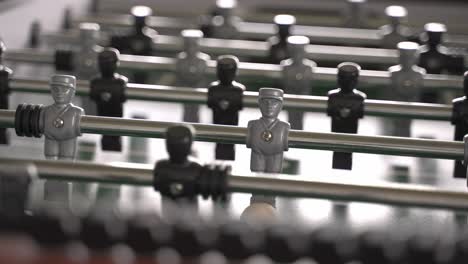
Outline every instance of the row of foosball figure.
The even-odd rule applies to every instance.
[[[4,263],[174,263],[303,263],[298,261],[310,261],[304,263],[331,264],[359,263],[366,264],[401,264],[405,263],[456,264],[466,263],[468,256],[466,225],[459,225],[453,230],[430,228],[422,219],[411,222],[397,221],[389,226],[356,230],[343,220],[336,220],[313,227],[294,226],[284,223],[267,224],[255,222],[232,220],[223,216],[208,220],[203,220],[192,211],[169,206],[164,217],[154,214],[135,215],[131,217],[124,217],[113,214],[104,214],[98,209],[86,216],[79,217],[66,211],[45,212],[33,214],[10,215],[2,213],[0,219],[0,240],[3,246],[0,250],[0,259]],[[173,254],[173,258],[162,258],[168,250]],[[210,261],[206,254],[214,254],[218,257]]]
[[[76,89],[75,77],[68,75],[57,75],[51,78],[51,90],[55,103],[47,107],[24,105],[17,108],[16,129],[18,135],[39,137],[44,133],[46,138],[45,149],[46,157],[71,159],[75,157],[76,137],[80,135],[79,120],[84,113],[82,109],[70,104]],[[273,172],[281,171],[282,154],[287,148],[287,136],[290,125],[277,119],[282,107],[283,90],[263,87],[259,94],[259,102],[262,118],[249,123],[250,135],[246,145],[254,150],[251,168],[256,171]],[[367,96],[356,89],[360,68],[357,64],[347,62],[339,65],[337,75],[339,88],[329,92],[327,113],[332,119],[332,132],[349,133],[358,133],[358,120],[364,116],[364,100]],[[218,57],[217,70],[218,81],[211,83],[208,92],[208,105],[213,111],[213,123],[225,125],[238,125],[239,112],[243,107],[243,92],[246,88],[235,80],[238,60],[233,56],[226,55]],[[125,77],[116,73],[118,62],[118,51],[112,48],[106,48],[99,55],[98,61],[101,74],[90,81],[90,98],[97,107],[97,114],[101,116],[123,117],[123,105],[126,100],[125,92],[127,81]],[[454,100],[452,122],[455,126],[455,140],[461,141],[468,130],[466,114],[466,96]],[[333,168],[352,169],[352,154],[335,152],[333,160]],[[234,144],[216,144],[216,159],[229,160],[234,159]],[[8,109],[8,82],[12,71],[6,67],[2,67],[0,73],[4,95],[2,102],[2,109]],[[105,135],[102,140],[103,150],[121,151],[121,137]],[[294,128],[302,128],[302,111],[289,110],[289,120]],[[463,165],[457,162],[455,176],[463,178],[466,173]],[[196,114],[196,106],[188,105],[185,113]],[[3,128],[0,132],[3,143],[7,143],[7,132]],[[467,75],[465,75],[465,92],[468,91]],[[260,153],[262,158],[256,157],[256,153]],[[400,77],[396,73],[395,78]]]

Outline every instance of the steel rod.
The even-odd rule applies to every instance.
[[[292,30],[292,34],[299,35],[304,35],[310,38],[313,43],[332,43],[350,45],[365,45],[380,46],[382,41],[378,29],[362,29],[334,27],[295,25]],[[244,39],[254,38],[255,39],[265,39],[276,34],[276,29],[274,24],[269,23],[247,22],[240,22],[237,26],[240,37]],[[98,16],[85,16],[73,22],[76,24],[87,22],[97,23],[104,27],[128,27],[132,26],[133,20],[130,15],[107,15],[101,14]],[[158,29],[177,31],[190,28],[199,28],[196,21],[189,21],[176,18],[157,16],[153,16],[148,19],[148,26]],[[445,43],[454,46],[468,46],[468,36],[460,35],[448,34]]]
[[[464,160],[464,142],[408,138],[377,136],[370,136],[336,133],[325,133],[291,130],[288,137],[289,147],[294,148],[313,149],[346,152],[352,152],[376,154],[404,156]],[[81,119],[80,127],[82,133],[98,134],[154,138],[163,138],[167,129],[171,126],[184,123],[165,122],[135,119],[89,116],[83,115]],[[196,130],[195,140],[209,142],[239,144],[245,144],[247,131],[245,127],[190,123]],[[14,128],[15,110],[0,110],[0,127]]]
[[[126,55],[120,55],[120,67],[125,69],[134,70],[143,70],[150,71],[154,70],[167,71],[175,71],[175,67],[176,59],[165,57],[148,56]],[[256,63],[242,62],[239,65],[239,75],[247,77],[257,77],[279,79],[283,78],[282,71],[282,67],[279,65]],[[22,50],[8,50],[6,53],[6,59],[10,61],[37,63],[46,63],[53,64],[54,60],[54,54],[50,52],[44,52],[31,49],[24,49]],[[445,89],[450,89],[461,90],[463,86],[463,79],[461,76],[425,74],[424,79],[424,87],[436,89],[440,90]],[[364,84],[390,86],[390,73],[386,71],[361,70],[359,81]],[[320,81],[336,82],[337,68],[315,67],[313,79]],[[216,67],[216,61],[212,60],[208,62],[208,72],[215,75]]]
[[[308,45],[306,48],[307,57],[313,60],[324,61],[332,61],[336,62],[351,61],[358,63],[367,63],[389,65],[393,65],[398,63],[398,51],[394,49],[351,47],[324,45]],[[269,43],[262,41],[238,40],[234,40],[210,38],[204,38],[200,40],[200,47],[201,51],[214,55],[230,54],[238,56],[244,56],[262,58],[267,58],[269,50]],[[183,39],[177,36],[159,35],[155,38],[153,47],[155,51],[172,52],[179,52],[183,50]],[[47,34],[42,37],[50,42],[59,43],[67,42],[68,43],[77,43],[79,34],[78,30],[57,34]],[[101,43],[108,43],[108,36],[102,36]]]
[[[322,198],[355,201],[361,201],[378,203],[451,209],[468,209],[468,193],[456,191],[442,190],[436,188],[411,184],[397,184],[381,183],[373,185],[366,184],[342,183],[313,180],[296,180],[287,175],[270,175],[266,174],[242,175],[228,175],[227,190],[231,192],[261,193],[284,196]],[[0,164],[13,164],[19,166],[34,165],[40,179],[55,179],[71,181],[88,181],[119,184],[126,184],[142,186],[153,186],[153,166],[148,164],[117,163],[99,164],[84,162],[76,162],[41,160],[25,160],[2,158]]]
[[[400,102],[369,99],[365,101],[365,115],[392,117],[400,117],[417,119],[436,120],[450,120],[452,112],[452,108],[450,105]],[[198,104],[207,104],[207,88],[201,88],[176,87],[170,86],[139,84],[129,83],[126,91],[126,95],[128,99]],[[326,112],[328,97],[284,94],[284,109],[298,109],[310,112]],[[43,80],[20,79],[15,78],[10,80],[10,87],[13,92],[20,92],[50,93],[49,81]],[[245,107],[258,107],[258,92],[244,92],[243,101]],[[77,95],[89,96],[89,82],[85,81],[78,81],[77,86]]]

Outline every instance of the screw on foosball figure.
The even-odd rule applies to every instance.
[[[158,161],[155,167],[155,184],[154,188],[159,191],[164,195],[174,199],[183,197],[195,200],[196,191],[190,188],[194,186],[182,184],[185,182],[181,178],[185,178],[189,179],[197,177],[201,169],[201,165],[188,159],[191,149],[195,132],[194,128],[188,125],[172,126],[166,132],[166,148],[170,159]],[[172,182],[163,182],[171,178]],[[178,177],[181,181],[176,181]]]
[[[391,66],[389,70],[391,77],[391,81],[392,89],[390,97],[393,100],[398,101],[415,102],[419,101],[423,84],[423,78],[426,72],[423,68],[416,66],[419,54],[419,44],[412,42],[401,42],[397,45],[399,53],[399,65]],[[411,133],[411,120],[407,119],[394,119],[391,135],[401,137],[410,137]]]
[[[0,109],[8,109],[9,107],[10,84],[9,84],[13,71],[9,68],[3,65],[3,59],[6,48],[5,44],[0,39]],[[9,138],[8,133],[6,128],[0,128],[0,144],[9,144]]]
[[[119,62],[119,51],[113,48],[105,48],[98,56],[98,64],[101,75],[91,80],[90,85],[90,98],[97,104],[97,114],[100,116],[119,117],[123,117],[123,104],[126,100],[126,90],[128,81],[126,77],[116,73]],[[121,136],[114,136],[104,135],[101,140],[101,146],[103,150],[116,151],[122,151]]]
[[[217,58],[217,76],[219,81],[212,82],[208,90],[208,107],[212,109],[213,113],[213,123],[223,125],[231,125],[238,126],[239,112],[243,107],[243,93],[245,89],[245,86],[233,80],[236,78],[237,71],[238,59],[234,56],[224,55]],[[216,159],[225,160],[235,160],[235,146],[232,144],[226,144],[218,143],[216,146],[216,151],[215,155]]]
[[[468,135],[468,76],[468,72],[465,72],[464,77],[464,81],[463,85],[464,91],[465,96],[457,98],[452,101],[453,106],[452,111],[451,123],[455,126],[454,141],[462,141],[467,133]],[[454,171],[453,178],[466,178],[466,163],[464,164],[460,161],[455,161]]]
[[[329,91],[328,96],[327,114],[332,118],[331,128],[332,132],[357,134],[358,129],[358,120],[364,116],[364,102],[366,95],[356,89],[360,70],[360,66],[354,63],[349,62],[345,62],[338,65],[338,82],[339,88]],[[338,152],[333,152],[333,168],[338,169],[345,169],[350,170],[352,167],[352,153]]]
[[[237,6],[237,0],[216,0],[216,8],[212,16],[201,28],[206,37],[212,38],[231,39],[235,39],[240,35],[236,25],[242,20],[234,14],[234,11]]]
[[[347,0],[347,8],[345,11],[345,21],[344,25],[347,27],[354,28],[361,28],[366,26],[366,22],[365,20],[367,19],[366,8],[367,0]]]
[[[76,86],[76,77],[69,75],[53,75],[50,81],[51,91],[54,102],[54,104],[45,107],[40,111],[39,128],[45,135],[44,152],[46,159],[56,159],[75,160],[77,137],[81,135],[80,128],[80,124],[81,116],[85,114],[83,109],[72,104],[72,100],[75,94]]]
[[[305,95],[309,94],[312,87],[313,69],[316,65],[316,63],[306,58],[306,53],[305,49],[309,42],[308,38],[304,36],[291,36],[287,38],[289,54],[290,54],[291,58],[283,61],[281,63],[283,71],[283,84],[282,84],[284,92],[288,94],[294,94]],[[292,129],[303,130],[303,111],[293,110],[288,110],[288,116]]]
[[[421,47],[420,57],[418,65],[421,67],[425,68],[428,74],[442,74],[446,73],[453,74],[462,74],[464,70],[464,57],[449,52],[448,48],[443,45],[443,37],[447,30],[445,24],[435,23],[429,23],[424,26],[425,32],[423,35],[423,40],[426,44]],[[424,102],[438,102],[438,97],[436,92],[424,92],[422,100]]]
[[[118,49],[123,54],[128,54],[146,56],[152,55],[153,51],[153,42],[158,33],[147,25],[148,18],[152,15],[152,8],[145,6],[135,6],[130,10],[134,20],[134,28],[131,34],[122,36],[112,36],[110,42],[110,46]],[[144,72],[136,72],[134,76],[134,82],[139,83],[146,83],[148,79],[148,75]]]
[[[270,47],[269,52],[268,58],[270,63],[274,64],[278,64],[282,61],[289,58],[288,51],[288,44],[287,40],[290,35],[291,27],[296,23],[296,18],[291,15],[282,14],[274,16],[274,22],[276,26],[277,30],[277,35],[270,37],[267,41]]]
[[[382,47],[389,49],[395,49],[398,43],[409,39],[411,35],[411,32],[409,28],[402,24],[403,21],[407,19],[407,11],[405,7],[399,6],[389,6],[385,9],[385,13],[390,23],[379,28],[379,34],[381,38],[382,42]]]
[[[283,91],[279,89],[269,88],[261,88],[259,91],[259,105],[262,116],[260,119],[249,121],[246,142],[247,148],[252,148],[250,167],[251,171],[257,172],[280,173],[282,168],[283,158],[283,152],[288,150],[288,136],[290,128],[289,123],[278,120],[278,115],[282,109],[283,99]]]
[[[202,31],[198,30],[183,30],[181,34],[184,40],[184,51],[178,54],[176,66],[176,78],[177,86],[196,88],[206,87],[206,74],[207,64],[210,59],[210,56],[204,53],[200,52],[199,42],[203,35]],[[184,104],[183,122],[199,122],[199,107],[195,104]]]

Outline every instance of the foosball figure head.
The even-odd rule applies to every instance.
[[[408,69],[417,64],[417,62],[419,58],[419,44],[412,42],[404,41],[406,42],[402,42],[398,43],[397,48],[399,52],[399,62],[402,67],[403,68]]]
[[[184,51],[188,53],[189,54],[194,54],[198,52],[199,52],[200,48],[199,47],[200,39],[202,39],[204,35],[202,31],[201,30],[191,29],[186,29],[188,30],[184,30],[180,33],[183,38],[184,42]]]
[[[98,24],[94,23],[81,23],[79,27],[80,35],[80,44],[83,46],[87,47],[96,45],[100,36],[100,27]]]
[[[146,27],[147,22],[147,18],[153,14],[152,10],[149,6],[137,5],[139,6],[135,6],[131,9],[131,13],[134,19],[134,21],[135,27],[137,31],[142,31],[143,28]]]
[[[235,0],[217,0],[216,3],[216,11],[217,15],[224,17],[228,17],[233,15],[233,12],[236,7],[237,7],[237,1]]]
[[[305,57],[305,50],[306,46],[310,43],[310,39],[304,36],[291,36],[287,38],[288,47],[288,51],[290,55],[291,58],[296,62],[301,62]]]
[[[69,75],[53,75],[50,82],[51,92],[55,104],[59,105],[63,105],[70,104],[75,94],[76,86],[76,77]]]
[[[424,26],[426,42],[429,46],[433,48],[436,47],[442,43],[444,33],[448,31],[445,25],[440,23],[428,23]]]
[[[394,5],[386,7],[385,10],[385,15],[388,17],[393,28],[396,28],[400,26],[401,22],[407,18],[407,9],[402,6]]]
[[[119,57],[120,53],[117,49],[113,48],[106,48],[101,52],[99,53],[98,58],[98,63],[99,69],[102,75],[105,76],[112,77],[116,71],[119,63]]]
[[[217,76],[221,84],[231,84],[232,82],[235,78],[237,74],[237,70],[239,61],[237,57],[230,55],[222,55],[224,56],[219,56],[217,60]]]
[[[172,163],[182,164],[186,162],[191,150],[195,130],[192,126],[184,125],[180,125],[176,126],[169,127],[166,133],[166,147],[169,154],[169,158]]]
[[[342,91],[345,92],[352,92],[355,87],[357,86],[358,80],[359,75],[361,68],[358,64],[350,62],[345,62],[338,65],[338,84]]]
[[[269,88],[261,88],[259,91],[259,105],[261,113],[262,113],[262,117],[270,119],[276,119],[281,111],[282,110],[283,96],[283,91],[279,89]]]
[[[286,40],[286,38],[290,36],[291,27],[296,24],[296,19],[294,16],[286,14],[279,14],[281,15],[276,15],[274,18],[274,22],[277,27],[278,32],[277,32],[280,39],[282,40]]]

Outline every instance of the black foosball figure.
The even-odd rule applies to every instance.
[[[358,130],[358,120],[364,116],[364,102],[366,95],[356,89],[360,70],[360,66],[354,63],[349,62],[345,62],[338,65],[338,82],[339,88],[329,91],[328,96],[328,102],[327,113],[332,119],[332,132],[347,133],[355,134]],[[333,168],[340,169],[346,169],[350,170],[352,167],[352,153],[334,152],[333,155]]]
[[[164,196],[182,202],[187,201],[191,203],[196,201],[196,196],[200,195],[205,199],[211,198],[214,200],[226,200],[227,177],[230,173],[232,167],[212,164],[205,165],[201,165],[195,161],[191,161],[188,157],[191,152],[192,144],[195,137],[195,129],[189,125],[176,125],[168,128],[165,135],[167,151],[169,155],[169,159],[157,161],[154,170],[153,186],[155,190],[160,192]]]
[[[6,49],[5,44],[0,39],[0,109],[9,109],[9,99],[10,89],[9,82],[13,72],[11,69],[3,65],[3,55]],[[0,144],[9,144],[9,139],[6,128],[0,128]]]
[[[152,55],[153,49],[153,41],[156,37],[158,33],[153,29],[149,28],[147,25],[147,18],[151,16],[152,12],[151,8],[144,6],[135,6],[130,10],[134,20],[134,29],[131,34],[123,36],[113,36],[110,42],[112,47],[116,48],[123,54],[130,54],[135,55],[148,56]],[[134,82],[139,83],[145,83],[148,77],[146,73],[142,72],[137,72],[134,76]]]
[[[463,137],[468,133],[468,97],[467,99],[468,93],[468,72],[465,72],[464,77],[464,92],[465,96],[458,98],[454,99],[452,103],[453,103],[451,122],[455,127],[454,140],[457,141],[463,141]],[[454,178],[466,178],[466,166],[460,161],[455,161],[454,174],[453,173]]]
[[[168,128],[166,132],[166,147],[170,159],[158,161],[155,167],[155,189],[160,191],[164,195],[174,199],[182,197],[191,199],[192,200],[196,198],[196,194],[195,190],[186,189],[188,188],[181,183],[185,182],[183,178],[192,178],[197,177],[203,167],[195,162],[188,159],[191,149],[195,132],[194,128],[191,126],[182,125]],[[170,179],[174,182],[171,183],[165,183],[164,181]],[[180,177],[180,182],[176,181],[174,177]]]
[[[288,45],[287,40],[290,35],[291,27],[296,23],[296,18],[291,15],[282,14],[274,16],[274,22],[276,26],[277,30],[277,35],[269,38],[267,42],[270,46],[268,58],[268,62],[274,64],[278,64],[285,59],[289,58],[288,53]]]
[[[219,80],[212,83],[211,84],[208,91],[208,107],[212,109],[213,113],[213,123],[216,124],[238,126],[239,112],[243,107],[243,93],[245,89],[245,86],[233,80],[236,78],[238,60],[235,56],[225,55],[217,58],[217,76]],[[225,160],[235,160],[235,149],[233,144],[224,144],[220,143],[216,145],[216,151],[215,155],[216,159]]]
[[[381,45],[382,48],[392,49],[396,48],[398,43],[409,40],[411,36],[411,30],[406,26],[402,24],[402,21],[407,19],[407,11],[405,7],[399,6],[389,6],[385,9],[385,13],[390,23],[379,28],[379,34],[381,37],[382,42]]]
[[[123,104],[126,100],[126,95],[125,93],[128,81],[126,77],[116,73],[119,61],[119,51],[113,48],[107,48],[98,55],[98,65],[101,75],[91,80],[90,85],[90,98],[97,104],[97,112],[99,116],[119,117],[123,117]],[[104,150],[117,151],[121,151],[122,148],[120,136],[115,136],[103,135],[101,142],[101,148]]]
[[[425,41],[425,45],[421,47],[420,57],[418,66],[425,68],[428,74],[442,74],[446,73],[453,74],[462,74],[464,69],[464,60],[462,56],[458,56],[450,53],[448,49],[442,44],[444,34],[447,30],[445,24],[435,23],[429,23],[424,26],[425,31],[424,35]],[[424,102],[431,102],[431,103],[439,101],[435,92],[424,92],[422,100]]]
[[[210,16],[202,16],[202,21],[200,30],[204,33],[204,36],[209,38],[232,39],[238,39],[239,35],[237,25],[242,21],[241,18],[235,15],[234,12],[237,7],[237,0],[217,0],[215,9],[212,11]]]

